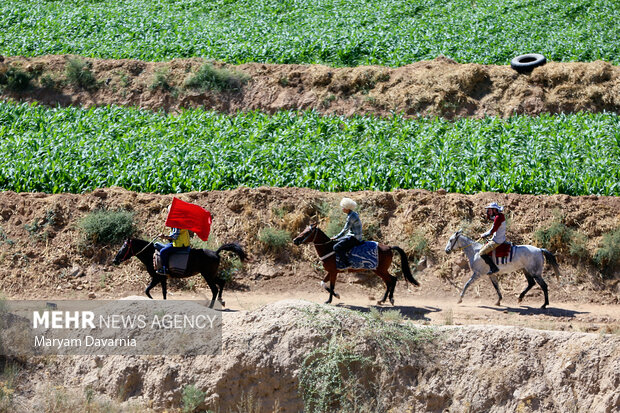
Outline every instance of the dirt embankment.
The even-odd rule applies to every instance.
[[[405,248],[413,267],[424,256],[426,262],[415,275],[423,285],[413,293],[420,296],[442,296],[455,297],[470,273],[462,253],[446,255],[444,249],[449,236],[461,227],[473,237],[488,229],[490,224],[482,219],[483,206],[494,200],[505,206],[508,223],[508,238],[518,244],[534,244],[536,232],[556,225],[565,232],[554,235],[550,248],[559,261],[562,277],[554,278],[550,270],[544,273],[550,287],[551,301],[572,301],[618,304],[620,295],[618,273],[602,273],[590,260],[604,244],[606,235],[620,227],[620,197],[600,197],[540,196],[486,193],[467,195],[419,190],[400,190],[392,192],[324,193],[312,190],[293,188],[241,188],[233,191],[213,191],[176,195],[181,199],[201,205],[213,213],[212,233],[208,244],[194,241],[195,246],[217,249],[224,242],[240,242],[251,257],[234,275],[230,288],[240,291],[267,291],[286,294],[287,290],[316,291],[316,283],[325,275],[312,246],[294,246],[290,240],[315,220],[323,230],[340,230],[345,218],[337,205],[341,196],[351,196],[359,203],[366,238]],[[0,290],[9,297],[34,298],[60,297],[69,298],[103,297],[116,298],[129,294],[141,294],[150,279],[139,260],[134,259],[115,267],[111,262],[120,245],[88,245],[78,224],[85,216],[102,209],[125,209],[133,212],[139,238],[151,239],[164,230],[165,214],[173,196],[129,192],[118,187],[82,194],[62,194],[56,195],[4,192],[0,194],[0,254],[3,264],[0,268]],[[338,289],[347,284],[366,285],[374,295],[382,291],[378,277],[370,275],[341,275]],[[171,282],[171,291],[205,291],[207,285],[197,276],[188,281]],[[518,290],[525,286],[525,278],[519,274],[502,277],[502,288]],[[267,229],[277,230],[289,242],[279,247],[260,235]],[[580,255],[571,254],[570,239],[579,241]],[[483,296],[492,297],[496,293],[484,282]],[[401,262],[396,258],[392,269],[397,275]],[[566,231],[572,231],[572,238],[565,239]],[[539,288],[535,288],[531,297],[537,297]],[[160,293],[158,286],[153,292],[158,297]]]
[[[220,355],[191,357],[138,357],[110,356],[58,357],[36,365],[36,361],[15,380],[24,380],[24,386],[12,402],[18,410],[43,409],[50,400],[66,400],[83,397],[86,388],[93,407],[99,399],[113,399],[128,410],[137,404],[159,411],[182,406],[184,389],[191,384],[204,393],[199,407],[214,407],[220,411],[265,411],[293,412],[305,411],[401,411],[452,412],[475,411],[498,412],[569,411],[612,412],[620,408],[620,338],[616,335],[536,331],[525,328],[484,326],[424,328],[407,325],[385,313],[365,313],[300,301],[281,301],[248,313],[223,313],[223,347]]]
[[[4,92],[3,97],[21,101],[36,101],[46,105],[78,106],[119,105],[174,112],[184,108],[200,107],[232,114],[238,111],[260,110],[271,113],[281,110],[315,110],[323,114],[348,116],[366,114],[386,116],[401,112],[404,116],[442,116],[447,118],[495,116],[506,117],[516,114],[537,115],[543,113],[606,112],[618,112],[620,108],[620,68],[603,61],[588,63],[549,63],[527,74],[519,74],[507,66],[460,64],[443,57],[430,61],[418,62],[398,68],[372,66],[349,68],[336,68],[320,65],[301,65],[247,64],[236,66],[213,63],[214,68],[225,70],[236,79],[244,77],[248,80],[240,90],[226,91],[199,91],[185,86],[185,82],[206,62],[201,59],[176,59],[169,62],[147,62],[128,60],[81,59],[89,64],[95,79],[93,83],[79,87],[67,80],[67,65],[71,55],[29,58],[7,57],[4,64],[21,68],[37,76],[31,89],[24,92]]]

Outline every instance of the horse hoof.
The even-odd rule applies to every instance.
[[[334,297],[338,299],[340,299],[340,295],[339,294],[334,292]]]
[[[382,305],[384,304],[384,301],[377,301],[377,305],[381,306]]]
[[[539,308],[543,309],[546,309],[548,304],[544,304]]]
[[[462,297],[461,299],[460,297],[457,303],[457,304],[461,304],[463,301]]]
[[[221,306],[224,307],[225,307],[225,301],[221,300],[218,300]]]
[[[501,302],[499,301],[498,300],[495,304],[495,306],[501,306]]]
[[[389,300],[392,306],[394,306],[394,299],[391,299]]]

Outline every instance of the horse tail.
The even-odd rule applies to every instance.
[[[247,254],[245,252],[242,248],[240,244],[236,243],[226,243],[219,247],[215,252],[218,257],[219,257],[221,251],[229,251],[234,253],[237,254],[242,261],[246,259],[247,258]]]
[[[400,247],[396,246],[390,246],[390,249],[398,252],[401,258],[401,268],[406,280],[416,286],[420,286],[419,282],[413,277],[411,270],[409,266],[408,259],[404,251]]]
[[[558,278],[561,276],[556,258],[555,257],[551,252],[546,249],[541,249],[541,250],[546,260],[553,268],[555,273]]]

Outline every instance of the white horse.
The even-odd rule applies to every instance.
[[[528,291],[538,282],[544,294],[544,303],[541,308],[546,308],[549,304],[547,283],[543,280],[542,275],[545,259],[551,264],[555,272],[556,276],[560,276],[559,268],[556,260],[553,254],[547,250],[528,245],[515,245],[512,255],[512,260],[503,264],[498,264],[499,272],[489,276],[494,287],[498,295],[498,300],[495,305],[499,306],[502,298],[496,275],[506,273],[523,270],[529,285],[523,290],[519,296],[518,301],[520,303]],[[489,272],[490,268],[478,254],[483,245],[468,237],[462,234],[462,230],[459,230],[451,236],[445,248],[446,254],[456,250],[463,250],[469,261],[473,274],[463,287],[458,303],[462,302],[465,293],[470,284],[480,276]]]

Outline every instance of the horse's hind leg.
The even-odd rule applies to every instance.
[[[209,308],[213,308],[216,299],[218,295],[218,287],[216,283],[212,278],[208,277],[205,273],[201,273],[201,274],[211,290],[212,294],[211,304],[210,302]]]
[[[225,303],[222,297],[222,293],[225,285],[226,284],[226,280],[218,279],[215,280],[216,284],[219,288],[217,299],[223,307],[225,307]]]
[[[397,282],[397,278],[395,276],[391,276],[392,280],[391,280],[392,282],[390,290],[389,299],[391,304],[394,305],[394,293]]]
[[[376,274],[385,282],[386,288],[383,298],[376,303],[381,306],[389,297],[391,305],[395,304],[394,303],[393,293],[395,285],[395,277],[394,277],[388,273],[375,271]]]
[[[549,304],[548,292],[548,288],[546,283],[542,277],[541,275],[534,275],[533,277],[535,280],[539,285],[543,291],[544,297],[544,303],[541,307],[541,309],[545,309]]]
[[[495,304],[496,306],[500,306],[501,304],[501,300],[503,299],[499,286],[497,278],[495,275],[490,275],[489,277],[498,295],[498,299],[496,303]]]
[[[534,279],[529,273],[525,272],[524,273],[524,274],[527,280],[528,284],[526,288],[521,292],[518,298],[518,303],[521,303],[523,299],[527,293],[536,283]]]

